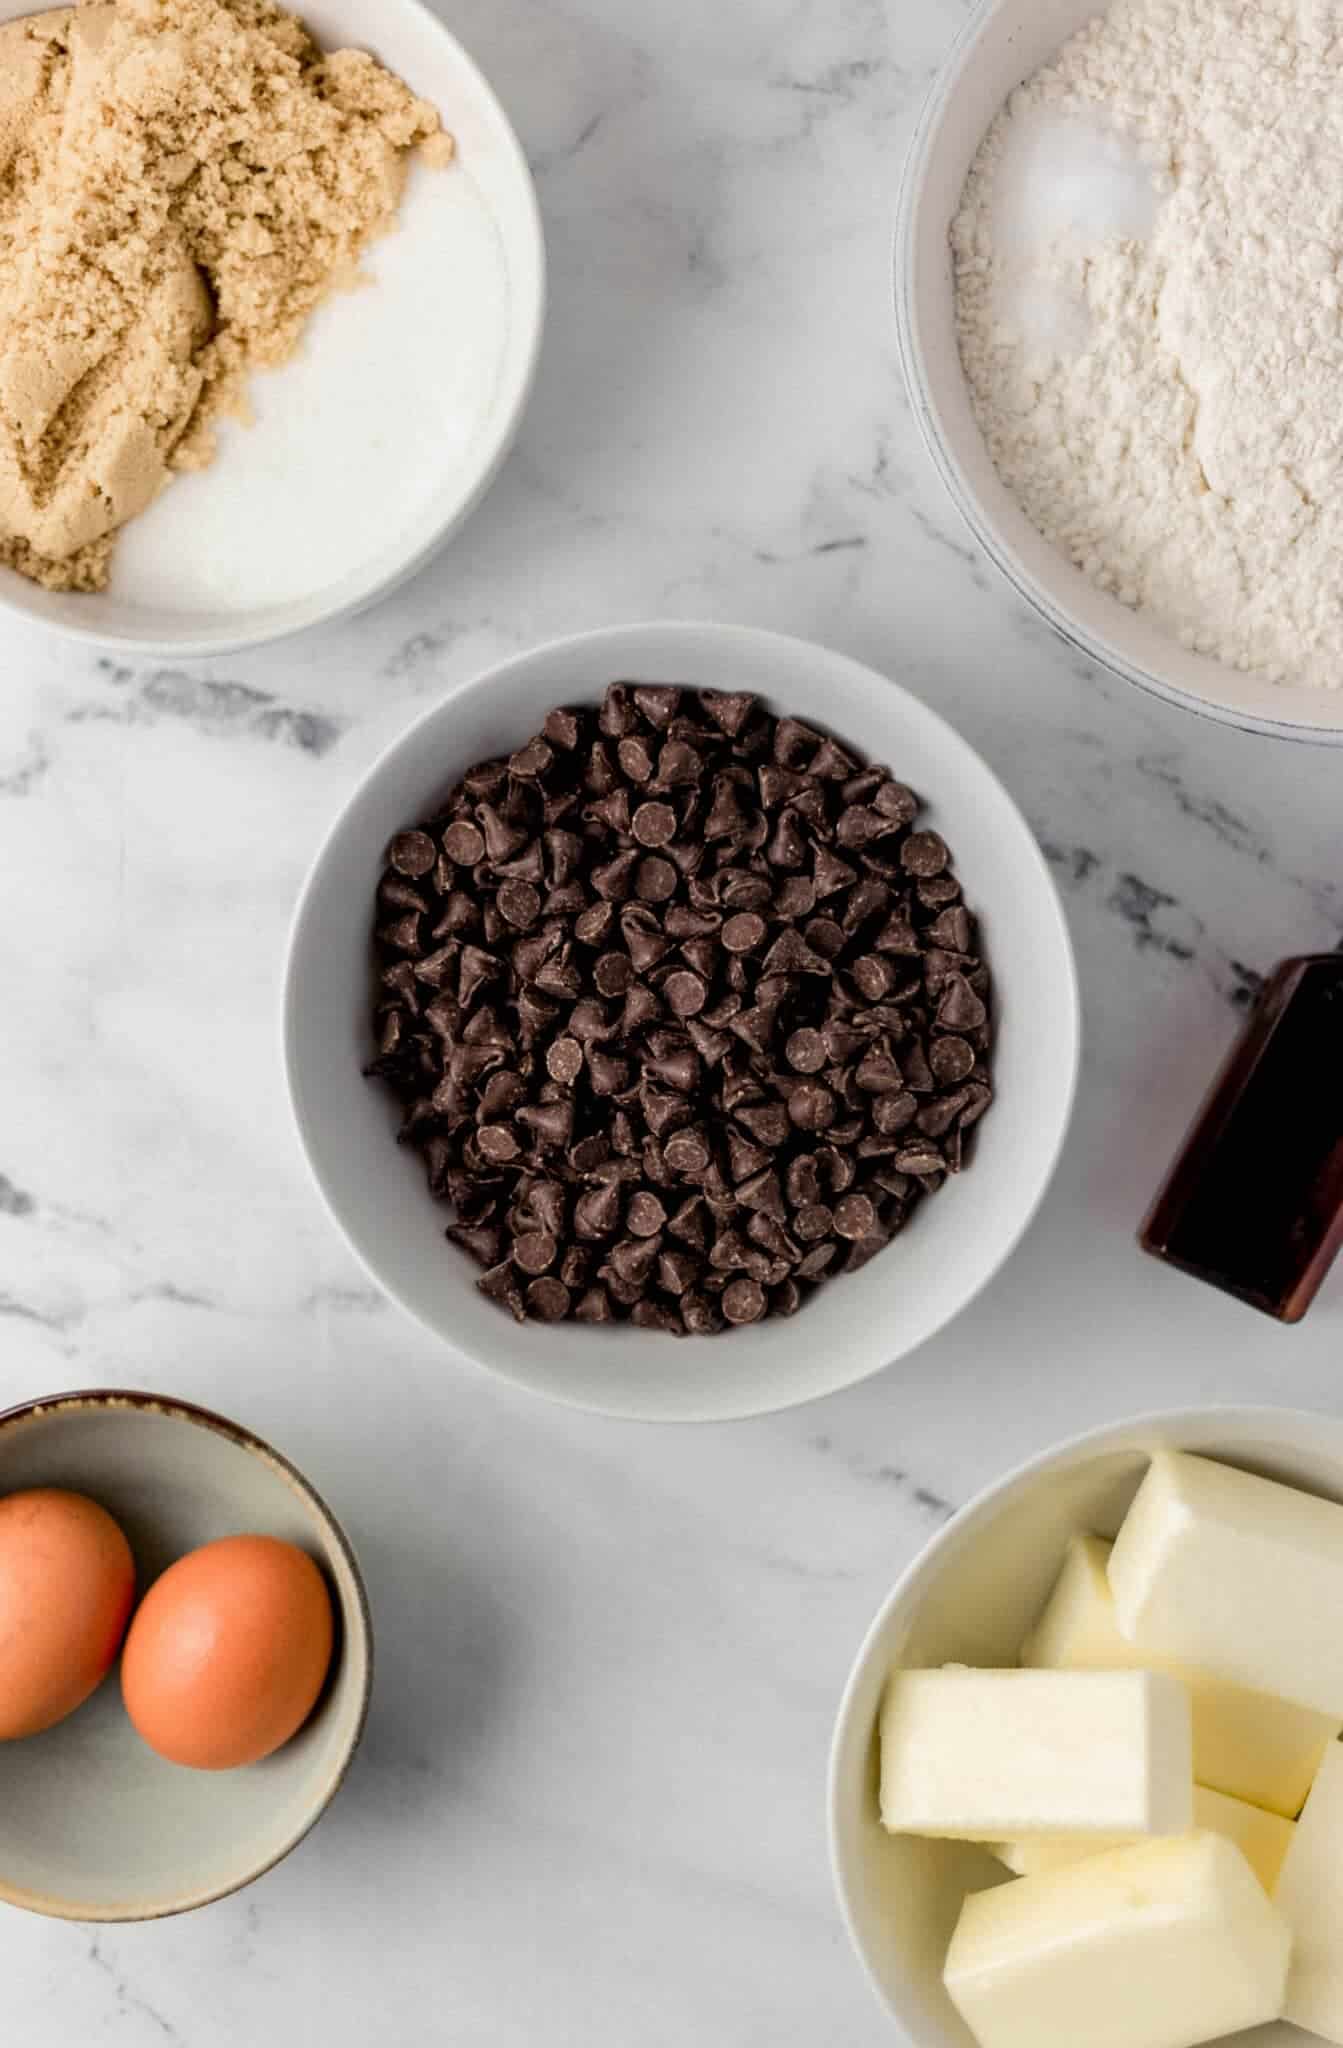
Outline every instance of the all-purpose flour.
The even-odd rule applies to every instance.
[[[1013,96],[981,147],[953,230],[962,354],[981,424],[1001,474],[1037,527],[1100,585],[1155,616],[1193,648],[1279,680],[1343,686],[1343,0],[1119,0]]]

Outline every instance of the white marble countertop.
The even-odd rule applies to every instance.
[[[1285,1331],[1139,1257],[1133,1228],[1236,1022],[1253,976],[1284,954],[1343,941],[1337,755],[1240,737],[1150,704],[1057,645],[974,553],[917,444],[897,375],[888,276],[894,185],[916,106],[966,7],[952,0],[436,0],[499,86],[536,164],[553,259],[553,314],[538,394],[515,457],[469,531],[410,588],[352,626],[188,673],[122,665],[7,625],[0,696],[0,1397],[117,1381],[201,1398],[253,1424],[311,1472],[345,1520],[366,1564],[380,1639],[380,1682],[364,1753],[332,1814],[296,1856],[247,1894],[181,1921],[99,1932],[0,1915],[4,2026],[28,2048],[445,2041],[457,2048],[683,2048],[683,2043],[864,2048],[892,2040],[845,1946],[825,1864],[822,1777],[833,1710],[858,1638],[893,1577],[958,1502],[1051,1439],[1147,1407],[1232,1398],[1337,1407],[1343,1272],[1300,1330]],[[379,747],[450,683],[553,633],[653,615],[721,616],[817,637],[889,671],[948,714],[1004,775],[1056,861],[1079,952],[1089,1025],[1084,1086],[1071,1146],[1044,1211],[1007,1273],[936,1343],[851,1395],[763,1423],[703,1430],[615,1426],[525,1400],[456,1362],[371,1291],[317,1206],[290,1130],[278,1061],[277,989],[287,919],[319,832]]]

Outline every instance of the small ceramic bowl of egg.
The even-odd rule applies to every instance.
[[[46,1915],[88,1922],[147,1920],[197,1908],[244,1887],[280,1861],[310,1830],[338,1791],[362,1734],[371,1689],[372,1643],[366,1595],[352,1548],[322,1499],[287,1460],[245,1429],[194,1405],[134,1392],[97,1391],[35,1401],[0,1415],[0,1901]]]

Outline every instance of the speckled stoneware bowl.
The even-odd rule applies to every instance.
[[[191,1910],[238,1890],[278,1863],[315,1824],[339,1788],[361,1735],[371,1690],[372,1640],[365,1590],[349,1542],[319,1496],[289,1462],[244,1428],[190,1404],[138,1393],[104,1391],[51,1397],[0,1414],[0,1495],[39,1485],[84,1491],[119,1520],[135,1553],[139,1596],[170,1562],[201,1544],[232,1534],[261,1533],[292,1541],[313,1556],[324,1570],[337,1614],[337,1646],[331,1675],[315,1714],[296,1738],[263,1764],[225,1774],[190,1771],[161,1760],[142,1743],[124,1712],[116,1670],[86,1704],[59,1726],[28,1740],[0,1744],[0,1901],[51,1916],[89,1922],[145,1920]]]

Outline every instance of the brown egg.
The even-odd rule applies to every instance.
[[[124,1633],[134,1597],[135,1569],[127,1539],[111,1516],[93,1501],[69,1491],[37,1488],[0,1498],[0,1739],[9,1740],[36,1734],[67,1718],[95,1690],[113,1663]]]
[[[267,1536],[238,1536],[205,1545],[176,1562],[155,1583],[139,1607],[127,1637],[121,1670],[123,1698],[132,1723],[148,1745],[169,1761],[202,1770],[225,1770],[257,1762],[285,1744],[307,1720],[320,1694],[333,1652],[333,1615],[326,1584],[314,1561],[296,1546]]]

